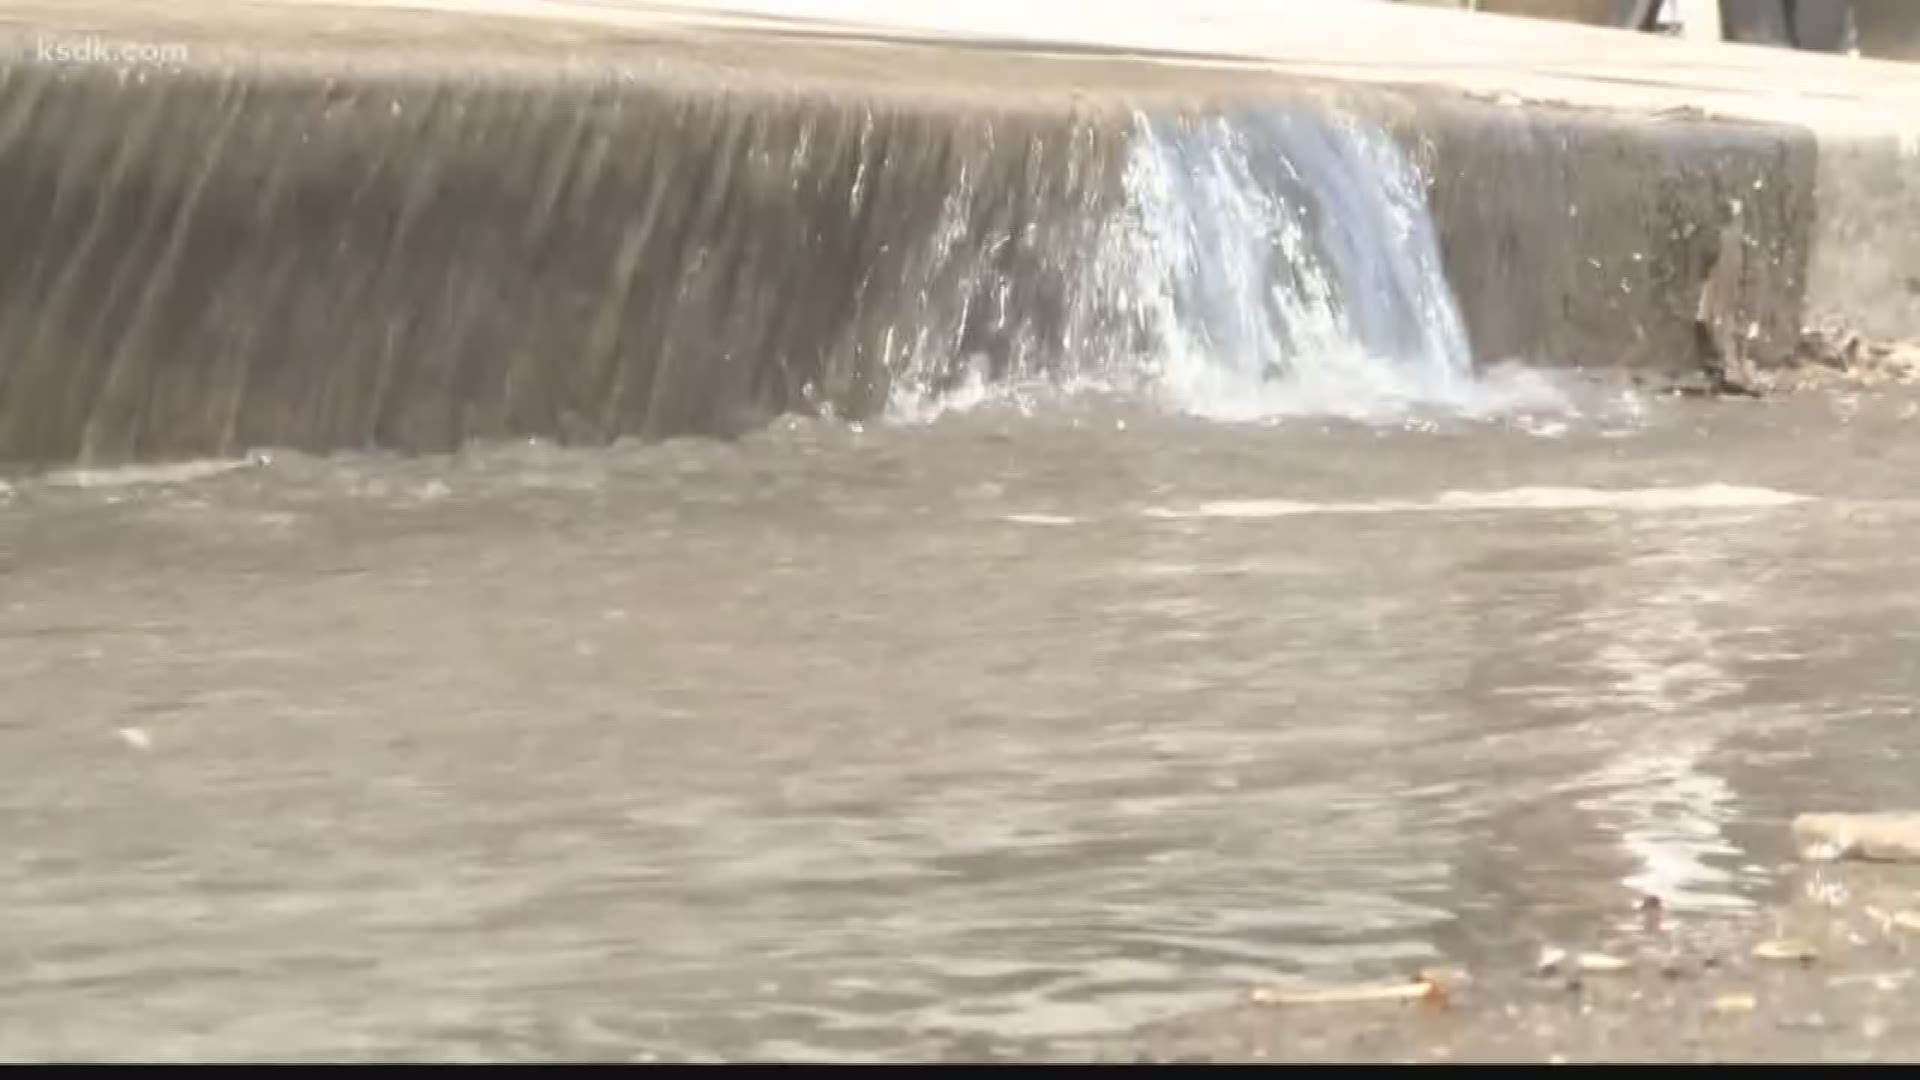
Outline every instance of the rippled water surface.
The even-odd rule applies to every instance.
[[[1645,404],[1634,420],[1245,427],[1184,421],[1091,403],[1030,417],[992,408],[918,427],[790,426],[745,442],[584,451],[495,447],[444,460],[296,459],[211,475],[128,472],[19,480],[0,499],[0,896],[0,1054],[9,1057],[918,1057],[965,1040],[1059,1041],[1209,1004],[1254,979],[1395,972],[1437,956],[1470,964],[1621,913],[1640,890],[1659,892],[1683,918],[1731,916],[1775,887],[1787,815],[1805,808],[1910,804],[1920,601],[1913,410],[1899,399]]]

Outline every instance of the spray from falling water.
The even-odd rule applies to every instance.
[[[1051,340],[1037,340],[1032,326],[1015,327],[1008,363],[961,356],[961,380],[952,380],[954,338],[936,324],[920,328],[896,375],[891,411],[897,419],[921,419],[989,401],[1089,389],[1142,396],[1182,413],[1227,421],[1317,415],[1372,420],[1399,417],[1420,407],[1472,414],[1561,404],[1544,386],[1493,382],[1476,375],[1466,328],[1445,276],[1420,174],[1385,136],[1313,109],[1280,109],[1165,119],[1137,115],[1120,208],[1065,239],[1080,249],[1055,259],[1072,262],[1070,292]],[[1013,283],[990,267],[944,266],[935,290],[948,296],[943,309],[976,313],[984,303],[1007,311]],[[956,210],[943,236],[966,227]]]
[[[1378,398],[1450,398],[1471,380],[1471,355],[1462,323],[1439,269],[1437,250],[1413,178],[1390,150],[1310,116],[1279,114],[1160,125],[1148,121],[1128,178],[1130,213],[1120,258],[1136,269],[1135,296],[1150,307],[1156,331],[1157,383],[1171,404],[1209,415],[1245,418],[1277,413],[1334,411]]]

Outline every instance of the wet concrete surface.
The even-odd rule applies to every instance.
[[[1024,37],[980,39],[1010,13],[982,8],[964,34],[940,11],[869,12],[868,39],[709,9],[661,11],[646,5],[469,4],[457,11],[330,3],[54,4],[19,0],[0,16],[0,179],[13,194],[0,223],[0,461],[105,463],[241,453],[253,445],[444,452],[470,439],[550,438],[574,444],[747,431],[786,411],[872,415],[915,363],[901,343],[924,337],[956,361],[980,350],[994,367],[1071,364],[1089,331],[1063,312],[1101,305],[1083,286],[1103,271],[1092,253],[1128,212],[1123,173],[1145,125],[1312,112],[1390,131],[1421,167],[1452,285],[1482,360],[1585,367],[1700,368],[1702,296],[1718,288],[1710,331],[1764,366],[1789,354],[1802,324],[1831,317],[1884,338],[1915,334],[1907,231],[1878,227],[1914,210],[1911,131],[1892,120],[1920,84],[1900,68],[1780,55],[1769,85],[1746,50],[1670,52],[1620,33],[1362,4],[1269,21],[1236,59],[1139,55],[1140,11],[1060,54],[1058,14],[1031,12]],[[133,65],[39,59],[47,37],[179,51]],[[1276,52],[1273,29],[1295,19],[1372,73]],[[1451,75],[1412,62],[1392,41],[1484,38]],[[1687,78],[1705,78],[1747,107],[1671,112]],[[1195,48],[1252,17],[1237,6],[1181,45]],[[1783,105],[1760,91],[1789,78],[1825,79]],[[1566,109],[1546,72],[1586,88]]]
[[[1898,391],[1734,401],[1648,399],[1593,389],[1584,414],[1240,425],[1189,420],[1098,397],[981,408],[924,425],[788,423],[733,444],[682,441],[590,451],[494,445],[443,458],[277,456],[251,468],[16,475],[0,497],[0,893],[0,1055],[12,1059],[921,1058],[1007,1051],[1033,1057],[1193,1049],[1158,1026],[1215,1014],[1259,983],[1400,977],[1425,965],[1526,973],[1542,945],[1615,947],[1642,893],[1662,896],[1672,932],[1708,942],[1750,941],[1805,884],[1786,830],[1795,813],[1912,804],[1916,470],[1920,400]],[[1453,1042],[1459,1052],[1653,1054],[1660,1044]],[[1345,1041],[1333,1037],[1300,1056],[1409,1056],[1412,1045]],[[1487,1007],[1546,1008],[1516,990]]]

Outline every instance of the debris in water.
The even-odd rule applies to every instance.
[[[1890,920],[1890,924],[1894,927],[1911,932],[1920,933],[1920,911],[1903,911],[1894,914]]]
[[[1751,1013],[1757,1009],[1757,999],[1752,993],[1726,993],[1714,999],[1712,1006],[1714,1012],[1725,1015]]]
[[[1810,964],[1819,958],[1818,951],[1808,944],[1788,939],[1764,941],[1754,947],[1752,954],[1757,959],[1772,961],[1793,962]]]
[[[1431,988],[1420,982],[1396,984],[1309,989],[1305,988],[1292,989],[1276,987],[1259,987],[1250,994],[1250,1001],[1260,1005],[1296,1005],[1339,1004],[1418,999],[1426,996]]]
[[[1599,974],[1616,973],[1627,969],[1632,965],[1627,960],[1596,952],[1581,953],[1575,956],[1558,947],[1547,947],[1536,962],[1535,973],[1542,976],[1584,973]],[[1576,977],[1569,983],[1569,989],[1579,989],[1579,982]]]
[[[1542,952],[1536,963],[1536,974],[1543,976],[1552,976],[1560,972],[1569,955],[1566,950],[1555,947],[1546,947]]]
[[[1647,932],[1656,932],[1661,929],[1664,910],[1663,901],[1656,895],[1648,894],[1641,897],[1635,906],[1641,917],[1642,929]]]
[[[1430,991],[1420,999],[1422,1005],[1435,1008],[1449,1008],[1455,994],[1471,981],[1467,971],[1457,968],[1429,968],[1419,971],[1416,982],[1425,984]]]
[[[1443,986],[1424,975],[1410,982],[1315,988],[1259,987],[1250,992],[1250,1000],[1253,1004],[1283,1006],[1434,1000],[1444,1002],[1449,994]]]
[[[1773,374],[1780,388],[1790,390],[1842,383],[1857,386],[1874,386],[1889,383],[1911,383],[1920,377],[1920,344],[1912,341],[1870,340],[1859,333],[1842,327],[1804,327],[1792,362]]]
[[[1613,973],[1623,971],[1631,966],[1629,961],[1601,953],[1583,953],[1579,958],[1580,970],[1587,973]]]
[[[1794,819],[1791,830],[1809,858],[1844,858],[1880,862],[1920,862],[1920,811],[1854,814],[1803,814]]]
[[[140,728],[133,727],[119,728],[119,734],[123,741],[130,747],[137,750],[146,751],[151,750],[153,746],[152,739],[146,731]]]

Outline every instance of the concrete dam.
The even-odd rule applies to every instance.
[[[1790,356],[1811,304],[1860,321],[1913,303],[1899,285],[1865,296],[1815,273],[1821,235],[1910,200],[1911,188],[1854,176],[1902,160],[1891,150],[1823,179],[1814,135],[1800,123],[1631,114],[1151,57],[855,41],[742,27],[715,29],[258,1],[136,13],[133,5],[50,6],[13,17],[0,94],[0,181],[9,192],[0,252],[0,459],[26,464],[231,455],[252,448],[445,450],[473,441],[537,437],[573,443],[748,431],[787,411],[859,419],[917,406],[967,380],[1090,380],[1252,411],[1310,409],[1333,379],[1375,395],[1461,401],[1476,362],[1682,373],[1700,365],[1702,290],[1719,269],[1710,318],[1760,366]],[[111,63],[113,42],[172,42],[177,56]],[[1866,195],[1820,209],[1815,189],[1849,181]]]

